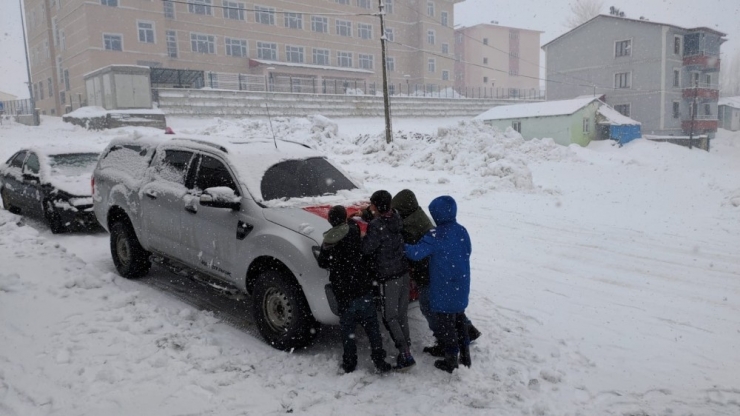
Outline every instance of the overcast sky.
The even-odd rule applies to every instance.
[[[727,33],[728,41],[722,46],[723,58],[723,68],[728,68],[729,61],[740,43],[740,0],[621,0],[612,2],[605,0],[603,13],[608,13],[609,6],[615,6],[624,11],[627,17],[636,18],[643,16],[653,21],[687,27],[705,26]],[[570,13],[569,0],[466,0],[456,5],[455,12],[455,23],[467,26],[495,21],[502,25],[543,31],[541,39],[543,45],[568,30],[563,25]],[[24,97],[28,96],[26,69],[18,1],[14,0],[0,0],[0,91]],[[410,0],[395,0],[399,3]]]

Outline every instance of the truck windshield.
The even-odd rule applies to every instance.
[[[274,165],[267,170],[262,179],[261,186],[261,192],[264,200],[316,197],[334,194],[341,190],[349,190],[356,189],[355,185],[337,169],[324,158],[317,157],[303,160],[287,160]]]

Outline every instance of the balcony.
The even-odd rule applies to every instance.
[[[716,115],[697,115],[693,123],[693,130],[694,134],[699,134],[709,132],[716,132],[718,127],[718,121]],[[692,129],[692,119],[682,120],[682,129],[685,134],[689,134]]]
[[[695,96],[698,100],[718,100],[719,94],[719,85],[717,84],[698,83],[697,87],[691,86],[683,88],[682,95],[683,99],[693,100]]]
[[[721,60],[719,55],[706,52],[698,52],[695,54],[689,55],[685,55],[683,59],[683,65],[690,70],[698,70],[715,72],[720,70],[720,66]]]

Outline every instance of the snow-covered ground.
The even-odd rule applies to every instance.
[[[277,136],[310,142],[364,182],[367,189],[414,190],[423,206],[440,194],[452,194],[459,203],[459,221],[469,229],[473,242],[473,280],[469,315],[484,335],[472,346],[473,366],[450,375],[433,368],[433,359],[420,351],[432,338],[416,306],[410,310],[414,354],[419,364],[408,373],[373,376],[367,350],[362,351],[359,371],[346,375],[337,375],[341,346],[336,328],[326,328],[311,348],[286,354],[263,344],[248,314],[248,301],[233,300],[156,266],[147,278],[131,281],[117,276],[110,258],[107,233],[51,234],[44,225],[0,210],[0,415],[212,415],[313,414],[658,415],[739,415],[740,407],[740,134],[721,131],[710,152],[638,140],[622,148],[598,141],[586,148],[557,146],[548,140],[523,141],[514,133],[497,133],[460,119],[395,120],[396,142],[389,146],[382,141],[383,119],[337,119],[338,130],[321,118],[311,120],[272,119]],[[113,137],[136,129],[92,133],[46,117],[42,128],[0,125],[0,159],[4,160],[23,145],[68,146],[81,143],[102,148]],[[245,137],[272,134],[266,120],[173,119],[168,122],[178,132]]]

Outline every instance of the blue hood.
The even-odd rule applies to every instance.
[[[456,215],[457,209],[455,200],[450,196],[445,195],[436,198],[429,204],[429,212],[437,225],[442,225],[442,224],[456,221]]]

